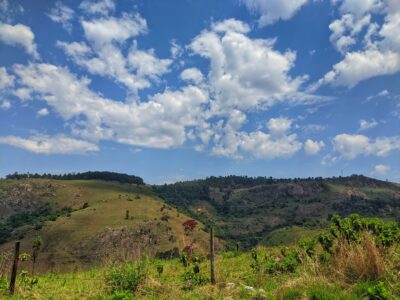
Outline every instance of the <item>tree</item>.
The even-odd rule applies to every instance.
[[[43,244],[43,242],[40,236],[38,236],[33,240],[32,247],[32,277],[34,274],[35,270],[35,266],[37,258]]]

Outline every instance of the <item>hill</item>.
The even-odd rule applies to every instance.
[[[282,241],[282,233],[286,232],[286,241],[293,242],[315,230],[317,231],[325,227],[333,213],[337,213],[343,216],[353,213],[357,213],[363,216],[372,216],[393,219],[400,219],[400,186],[394,183],[382,181],[357,175],[346,177],[330,178],[284,179],[278,179],[263,177],[254,178],[238,176],[216,177],[153,187],[154,191],[165,201],[206,224],[214,223],[218,229],[219,236],[234,243],[240,242],[244,247],[249,248],[261,243],[268,245],[274,245]]]
[[[30,252],[33,240],[38,236],[42,237],[43,245],[38,266],[39,271],[65,271],[80,267],[97,265],[106,261],[137,259],[144,255],[150,255],[174,253],[192,242],[186,236],[182,225],[189,217],[166,204],[154,195],[151,188],[145,185],[95,180],[61,180],[36,178],[0,180],[0,253],[11,250],[15,240],[21,239],[22,252]],[[193,238],[195,247],[201,250],[207,248],[207,234],[199,229]]]
[[[12,249],[14,240],[22,239],[22,251],[29,252],[34,239],[39,236],[44,240],[40,265],[41,271],[52,270],[68,270],[78,267],[95,266],[107,261],[136,259],[144,255],[173,255],[191,243],[203,253],[208,246],[204,225],[214,224],[218,237],[227,242],[231,249],[236,249],[237,243],[243,248],[250,248],[258,244],[272,246],[284,244],[294,244],[302,237],[315,235],[325,228],[332,214],[337,213],[343,216],[353,213],[390,219],[400,219],[400,185],[361,176],[355,176],[334,178],[278,179],[262,177],[255,178],[238,176],[215,177],[166,185],[151,186],[145,185],[140,177],[107,172],[89,172],[76,174],[56,175],[14,174],[0,181],[0,253]],[[201,221],[192,240],[185,235],[182,223],[191,218]],[[221,246],[226,244],[220,240]],[[102,178],[97,180],[87,178]]]

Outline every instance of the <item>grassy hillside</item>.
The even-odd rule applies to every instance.
[[[6,242],[0,245],[0,252],[11,250],[16,239],[21,238],[22,252],[30,252],[33,240],[38,236],[42,237],[43,245],[38,265],[39,271],[66,271],[86,265],[92,266],[105,261],[136,259],[144,255],[153,255],[159,252],[169,251],[175,248],[180,249],[194,241],[197,248],[204,249],[207,244],[207,234],[199,229],[191,241],[185,236],[182,223],[189,218],[163,202],[152,194],[152,190],[146,186],[91,180],[19,179],[21,180],[0,180],[0,218],[7,232],[12,231]]]
[[[344,216],[353,213],[358,213],[364,216],[374,216],[392,219],[400,219],[400,185],[377,180],[362,176],[353,176],[340,178],[278,179],[260,177],[254,178],[235,176],[226,177],[212,177],[202,180],[184,182],[154,187],[155,192],[168,203],[183,210],[195,218],[200,220],[204,223],[214,223],[218,229],[219,235],[235,243],[239,242],[246,248],[252,247],[261,242],[272,245],[277,244],[268,238],[274,231],[295,226],[296,230],[289,230],[286,235],[288,241],[297,240],[302,236],[301,232],[317,231],[325,227],[332,214],[337,213]]]
[[[206,256],[195,253],[182,259],[162,260],[146,259],[133,263],[118,264],[94,269],[89,271],[59,274],[50,273],[34,278],[27,273],[18,279],[15,299],[66,299],[105,299],[113,300],[148,299],[231,299],[310,300],[379,300],[400,299],[400,275],[399,271],[400,257],[400,229],[396,223],[385,223],[376,219],[360,219],[357,215],[346,219],[334,218],[329,231],[324,232],[315,239],[308,238],[290,247],[258,247],[249,252],[229,252],[217,251],[216,264],[216,285],[211,285],[209,279],[210,263]],[[0,280],[0,295],[6,295],[6,282]]]

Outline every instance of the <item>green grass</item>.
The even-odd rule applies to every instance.
[[[293,274],[261,275],[251,269],[250,265],[252,261],[251,253],[241,253],[227,252],[218,256],[216,262],[216,275],[217,281],[216,285],[207,284],[196,286],[191,290],[182,289],[185,285],[182,276],[186,269],[178,259],[167,261],[162,260],[146,259],[132,266],[140,267],[145,276],[138,284],[135,292],[126,291],[112,292],[112,287],[107,279],[112,268],[108,267],[82,272],[58,274],[46,274],[38,277],[38,283],[31,287],[20,278],[17,282],[16,295],[10,299],[64,300],[75,299],[126,299],[124,298],[113,298],[113,295],[129,295],[129,299],[274,299],[347,300],[365,299],[365,290],[372,284],[368,283],[354,286],[345,286],[335,283],[320,275],[308,273],[302,268]],[[206,259],[200,263],[200,272],[204,278],[209,278],[209,263]],[[163,272],[161,275],[156,271],[159,265],[163,265]],[[6,299],[6,290],[3,290],[0,294]],[[389,299],[399,299],[395,294]],[[262,247],[259,251],[265,251]]]

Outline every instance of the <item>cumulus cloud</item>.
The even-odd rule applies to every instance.
[[[147,21],[137,14],[131,15],[124,13],[121,18],[109,17],[105,17],[97,19],[87,20],[82,20],[81,22],[86,38],[91,42],[98,47],[107,44],[114,42],[120,43],[128,39],[136,36],[147,31]]]
[[[4,110],[7,110],[11,108],[11,102],[7,100],[3,100],[0,105],[0,108]]]
[[[389,51],[382,52],[374,49],[370,49],[365,51],[348,52],[343,60],[333,66],[333,70],[330,71],[319,81],[318,86],[328,83],[335,86],[344,86],[351,88],[357,85],[361,81],[378,76],[396,74],[400,69],[400,53]]]
[[[147,88],[151,86],[150,80],[158,80],[160,76],[168,72],[172,63],[172,59],[161,59],[156,56],[154,49],[142,50],[138,49],[137,42],[133,40],[133,45],[129,50],[127,55],[124,55],[121,43],[129,39],[134,38],[147,31],[147,26],[146,21],[139,14],[133,15],[123,14],[121,18],[105,17],[89,20],[82,20],[81,22],[87,42],[73,42],[69,43],[60,41],[57,42],[57,46],[62,49],[71,60],[91,73],[110,78],[124,85],[131,91],[135,93],[140,89]]]
[[[246,25],[239,21],[230,19],[213,25],[211,31],[206,30],[192,40],[190,48],[194,53],[210,60],[210,71],[208,75],[208,84],[215,98],[214,109],[224,111],[230,108],[245,110],[271,106],[278,102],[289,98],[293,101],[304,102],[317,99],[316,97],[299,92],[300,86],[305,80],[306,76],[292,77],[288,74],[294,66],[296,56],[295,52],[288,50],[282,53],[273,49],[275,40],[257,39],[251,39],[246,34]]]
[[[200,84],[204,79],[204,77],[200,70],[196,68],[188,68],[181,72],[180,77],[183,80],[187,81],[191,81],[196,84]]]
[[[8,73],[5,67],[0,67],[0,91],[10,87],[14,85],[14,76],[8,74]]]
[[[209,150],[214,154],[237,158],[246,156],[262,159],[269,159],[292,156],[303,148],[303,144],[292,130],[292,120],[282,117],[269,119],[264,128],[251,131],[243,129],[248,113],[262,111],[282,101],[299,104],[321,99],[301,91],[302,83],[307,79],[306,75],[294,77],[289,74],[293,68],[296,55],[293,51],[280,52],[274,49],[275,40],[253,39],[248,36],[250,26],[238,20],[230,19],[215,23],[195,37],[187,48],[192,54],[206,58],[210,65],[207,74],[194,67],[182,70],[180,77],[186,83],[179,89],[167,89],[142,100],[136,92],[134,101],[115,101],[89,89],[90,81],[87,77],[78,77],[67,68],[49,64],[31,63],[27,65],[15,65],[12,70],[18,82],[13,94],[25,101],[33,98],[45,102],[51,111],[63,118],[74,136],[95,143],[105,140],[142,147],[164,148],[177,147],[189,141],[197,150]],[[157,80],[171,69],[172,59],[159,59],[153,49],[140,50],[136,37],[147,31],[146,21],[136,14],[131,19],[124,15],[120,18],[104,16],[88,20],[81,20],[86,40],[67,43],[58,40],[57,45],[70,59],[90,73],[105,76],[125,85],[133,93],[150,86],[151,82]],[[321,148],[321,142],[313,142]]]
[[[80,5],[79,7],[86,12],[90,14],[108,15],[111,12],[115,10],[115,4],[113,0],[84,0]]]
[[[366,155],[386,156],[391,152],[400,150],[400,136],[386,137],[379,137],[373,140],[364,135],[339,134],[335,136],[333,140],[333,144],[334,150],[341,154],[342,157],[346,159],[353,159],[360,155],[368,156]]]
[[[34,153],[43,154],[85,154],[83,153],[98,151],[99,149],[97,145],[89,142],[68,137],[63,135],[53,136],[40,135],[27,138],[23,138],[16,136],[0,136],[0,144],[5,144],[23,149]]]
[[[310,88],[311,91],[318,89],[321,85],[328,84],[335,86],[343,86],[352,88],[360,82],[374,77],[394,74],[400,72],[400,39],[397,33],[400,27],[400,6],[394,1],[390,0],[386,1],[376,0],[345,0],[341,1],[333,1],[336,3],[341,3],[339,7],[342,14],[341,18],[331,23],[330,28],[332,32],[331,37],[331,41],[334,45],[345,57],[333,66],[332,70],[325,74],[326,75]],[[385,14],[383,21],[372,21],[377,14]],[[358,49],[348,53],[349,47],[354,45],[359,45]],[[358,37],[362,32],[365,36],[361,44]]]
[[[19,46],[23,47],[26,52],[31,55],[35,58],[40,58],[37,52],[36,45],[34,42],[34,35],[29,27],[22,24],[11,25],[3,23],[0,23],[0,41],[6,44],[13,46]]]
[[[373,128],[379,125],[379,123],[377,121],[373,120],[369,121],[365,120],[360,120],[360,124],[359,131],[362,131]]]
[[[322,141],[314,141],[308,138],[304,144],[304,150],[307,155],[315,155],[319,153],[325,146],[324,142]]]
[[[356,16],[361,16],[369,12],[375,11],[381,8],[383,4],[383,1],[379,0],[333,0],[334,3],[341,3],[340,6],[340,11],[343,13],[350,13]]]
[[[293,17],[294,14],[304,5],[309,1],[307,0],[243,0],[246,7],[251,11],[261,16],[258,21],[260,27],[272,24],[280,20],[287,20]]]
[[[49,13],[48,16],[53,22],[60,23],[64,29],[68,30],[66,31],[71,31],[72,27],[71,22],[74,16],[74,11],[70,8],[68,6],[64,5],[59,1],[58,1]]]
[[[27,66],[16,65],[13,70],[18,76],[21,84],[38,94],[57,113],[66,120],[73,120],[73,133],[87,139],[100,140],[105,139],[127,144],[149,147],[166,148],[180,145],[185,142],[187,135],[187,127],[196,126],[202,122],[202,104],[208,101],[208,94],[196,86],[188,86],[176,91],[167,90],[163,93],[155,94],[146,102],[124,103],[105,98],[95,93],[88,88],[90,81],[86,78],[78,78],[67,69],[47,64],[31,64]]]
[[[267,126],[269,133],[260,130],[252,132],[238,131],[234,127],[240,127],[245,120],[245,117],[237,112],[235,118],[239,118],[240,122],[233,122],[237,126],[232,126],[231,122],[227,122],[226,127],[220,126],[223,124],[218,124],[216,129],[217,133],[214,137],[215,144],[212,151],[215,155],[231,157],[238,159],[246,157],[251,157],[259,159],[264,159],[287,158],[292,156],[302,148],[302,143],[297,140],[296,134],[290,134],[291,120],[284,118],[273,118],[268,121]]]
[[[345,14],[339,19],[332,22],[329,26],[329,28],[332,32],[330,40],[337,50],[343,54],[347,52],[348,48],[356,43],[355,36],[362,31],[364,27],[368,26],[370,22],[371,16],[367,15],[360,19],[355,19],[353,15],[349,14]]]
[[[372,172],[373,175],[382,176],[387,174],[391,169],[391,167],[386,165],[385,165],[380,164],[375,166],[373,171]]]
[[[46,116],[50,113],[49,112],[47,108],[44,108],[40,109],[37,113],[37,115],[41,117],[42,116]]]

